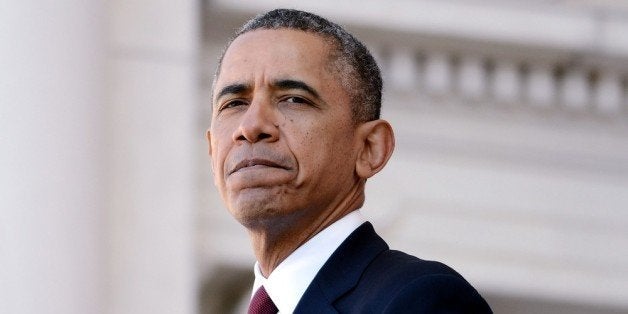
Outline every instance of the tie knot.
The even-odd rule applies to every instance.
[[[272,300],[267,293],[263,285],[256,292],[251,300],[248,311],[248,314],[274,314],[278,313],[278,309],[275,305]]]

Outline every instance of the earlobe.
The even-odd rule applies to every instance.
[[[391,156],[395,145],[394,133],[391,126],[387,121],[379,119],[379,120],[370,121],[363,124],[358,127],[358,135],[362,148],[359,152],[356,163],[356,171],[359,177],[363,179],[369,178],[378,172],[384,167]]]

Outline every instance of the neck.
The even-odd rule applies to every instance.
[[[277,221],[258,228],[248,230],[256,257],[261,271],[264,277],[268,277],[277,266],[298,248],[320,232],[349,213],[361,207],[364,201],[364,182],[362,182],[354,187],[346,198],[336,204],[325,210],[319,211],[319,215],[314,217],[306,216],[301,217],[296,222],[292,219],[288,222]]]

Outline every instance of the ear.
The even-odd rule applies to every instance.
[[[358,150],[358,154],[356,162],[356,171],[358,176],[363,179],[369,178],[378,172],[384,167],[391,156],[394,149],[395,143],[394,133],[391,126],[387,121],[380,119],[364,123],[357,128],[357,134],[361,149]]]
[[[205,134],[207,139],[208,153],[209,158],[210,156],[210,163],[212,175],[215,173],[214,168],[214,163],[212,157],[212,149],[211,134],[210,129],[208,129]]]
[[[209,128],[206,132],[206,135],[208,147],[208,154],[210,158],[212,156],[211,139],[211,133]]]

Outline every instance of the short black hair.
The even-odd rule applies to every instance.
[[[379,119],[381,110],[382,92],[382,80],[380,70],[375,60],[365,45],[339,25],[312,13],[291,9],[276,9],[256,16],[244,24],[231,39],[223,51],[219,59],[215,79],[218,77],[226,50],[237,37],[248,32],[260,29],[279,29],[283,28],[299,30],[320,35],[326,39],[330,39],[334,49],[331,54],[334,61],[338,68],[338,73],[345,89],[350,94],[353,119],[357,122],[364,122]]]

